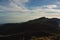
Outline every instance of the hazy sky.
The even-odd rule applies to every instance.
[[[60,0],[0,0],[0,23],[9,23],[18,22],[22,22],[33,19],[41,17],[45,16],[43,17],[54,18],[52,17],[56,18],[60,18]]]

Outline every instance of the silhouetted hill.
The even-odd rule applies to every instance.
[[[60,27],[58,27],[58,23],[55,21],[55,17],[53,20],[53,18],[51,19],[43,17],[41,18],[40,18],[32,20],[26,22],[20,23],[9,23],[5,24],[0,27],[0,34],[5,34],[5,35],[9,34],[13,34],[23,32],[47,32],[51,33],[55,32],[53,33],[57,32],[55,33],[60,33]]]
[[[52,18],[51,20],[55,21],[59,24],[57,25],[60,25],[60,19],[56,18]]]

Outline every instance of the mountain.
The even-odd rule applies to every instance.
[[[52,18],[51,20],[55,21],[59,24],[57,25],[60,25],[60,19],[56,18]]]
[[[18,33],[24,32],[26,33],[29,32],[27,33],[34,32],[41,32],[54,33],[60,33],[60,27],[58,26],[57,19],[53,18],[52,19],[50,18],[41,17],[41,18],[36,19],[25,22],[21,23],[8,23],[1,26],[0,27],[0,34],[4,35],[8,35]]]

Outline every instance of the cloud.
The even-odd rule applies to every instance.
[[[28,2],[28,0],[10,0],[13,1],[15,3],[20,5],[22,3]]]
[[[56,5],[43,5],[45,6],[40,6],[33,8],[33,9],[37,11],[41,11],[47,13],[60,13],[60,9],[56,9],[60,7]]]
[[[50,9],[59,7],[56,5],[46,5],[48,6],[43,6]]]
[[[5,23],[18,22],[23,22],[37,18],[45,16],[43,17],[49,17],[50,18],[55,17],[56,18],[60,18],[60,9],[56,9],[59,8],[60,8],[59,5],[55,4],[57,5],[54,4],[46,5],[33,7],[31,10],[27,8],[24,4],[25,2],[29,2],[29,0],[9,0],[9,2],[7,6],[3,5],[5,6],[1,5],[0,6],[0,20],[1,18],[0,23]],[[32,4],[31,3],[31,5],[32,5]]]
[[[28,10],[24,7],[23,3],[27,2],[29,0],[9,0],[10,3],[8,4],[8,0],[7,3],[8,5],[6,6],[7,5],[4,6],[0,5],[1,7],[0,6],[1,9],[0,10],[9,11],[23,11]],[[5,3],[5,2],[4,1],[4,3]]]
[[[60,18],[60,9],[56,9],[56,8],[59,8],[59,6],[56,5],[44,5],[44,6],[38,6],[38,7],[34,7],[32,11],[34,13],[36,14],[35,16],[37,17],[43,17],[44,16],[44,17],[48,17],[48,18]],[[38,15],[38,16],[37,16]]]
[[[29,0],[8,0],[10,1],[9,5],[5,6],[1,6],[0,4],[0,9],[1,7],[0,11],[14,11],[27,12],[31,12],[31,10],[30,10],[26,7],[24,5],[25,2],[29,2]],[[54,12],[59,12],[60,10],[54,9],[52,8],[58,8],[58,6],[56,5],[45,5],[41,6],[33,7],[32,10],[40,11],[44,10],[42,11]],[[32,4],[31,3],[31,5],[32,5]]]

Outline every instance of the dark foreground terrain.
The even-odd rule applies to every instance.
[[[22,23],[7,23],[7,24],[4,24],[0,26],[0,40],[35,40],[35,39],[38,40],[38,39],[40,40],[41,38],[42,37],[43,40],[49,40],[49,39],[52,40],[53,39],[53,40],[60,40],[59,38],[60,38],[60,27],[58,26],[57,18],[52,18],[53,19],[45,18],[46,17],[39,18],[34,20],[31,20],[26,22],[22,22]],[[40,39],[39,39],[40,38]]]

